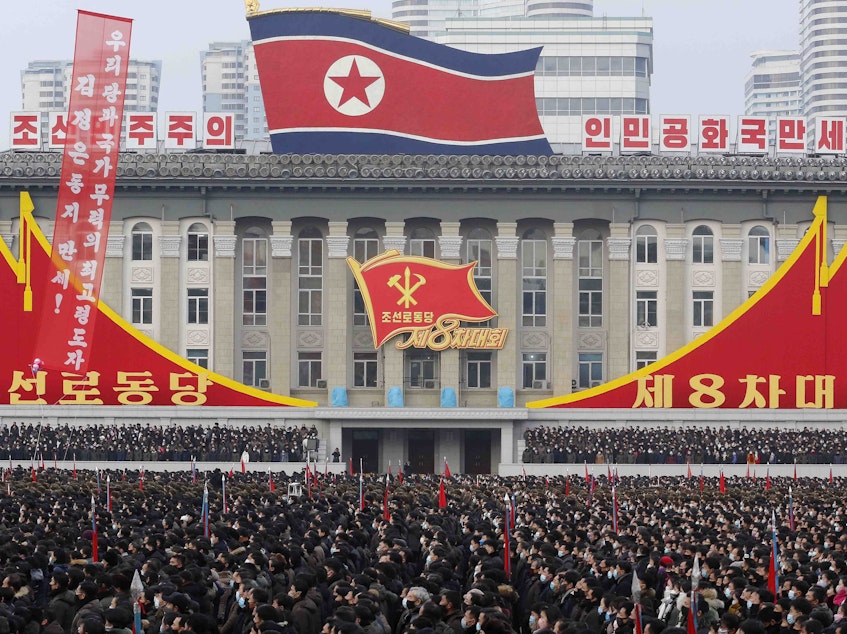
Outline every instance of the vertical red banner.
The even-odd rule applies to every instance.
[[[79,11],[67,124],[67,133],[63,157],[51,257],[56,268],[47,282],[35,357],[40,359],[40,367],[82,374],[86,372],[91,350],[113,201],[130,52],[131,19]]]

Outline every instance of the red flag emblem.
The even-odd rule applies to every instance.
[[[479,293],[473,278],[475,262],[462,265],[452,265],[429,258],[402,256],[397,250],[389,250],[361,264],[351,257],[347,261],[359,285],[370,321],[375,347],[379,348],[385,341],[402,332],[425,331],[441,325],[448,319],[479,322],[494,318],[497,314]],[[451,337],[441,337],[439,341],[446,344],[445,348],[451,344]],[[460,347],[496,347],[464,345]]]

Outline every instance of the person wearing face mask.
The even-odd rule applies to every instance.
[[[412,586],[407,591],[402,600],[403,611],[401,613],[395,628],[395,634],[402,634],[411,621],[418,613],[420,606],[431,599],[429,592],[425,588],[418,586]]]
[[[291,587],[288,594],[295,602],[291,610],[292,623],[299,634],[318,634],[321,629],[320,611],[316,603],[308,595],[310,584],[307,578],[301,575],[297,575]]]
[[[462,617],[460,621],[460,624],[462,628],[462,634],[475,634],[477,631],[477,625],[481,609],[478,606],[473,605],[469,606],[466,606]]]

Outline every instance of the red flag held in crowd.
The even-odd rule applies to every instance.
[[[439,483],[439,491],[438,504],[439,508],[446,508],[447,505],[446,492],[443,479]]]
[[[444,462],[444,477],[448,478],[452,477],[452,476],[446,456],[445,455]]]
[[[725,494],[726,492],[726,484],[724,474],[722,470],[720,471],[719,484],[719,488],[720,492]]]

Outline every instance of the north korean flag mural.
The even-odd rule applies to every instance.
[[[29,194],[21,195],[21,258],[16,260],[4,240],[0,240],[0,293],[4,299],[0,304],[0,325],[7,334],[0,357],[0,405],[127,405],[242,406],[315,406],[316,403],[271,393],[245,385],[192,363],[139,332],[100,300],[91,306],[91,313],[98,312],[97,326],[86,349],[89,358],[87,370],[79,373],[74,366],[47,367],[42,360],[50,353],[51,340],[39,336],[32,316],[51,313],[44,308],[55,306],[51,281],[59,272],[50,256],[51,247],[32,217],[33,206]],[[24,300],[25,295],[31,295],[31,308]],[[75,281],[70,280],[70,287],[80,289]]]
[[[338,10],[277,10],[248,16],[273,149],[277,153],[462,154],[548,155],[552,153],[539,121],[534,93],[534,71],[541,48],[493,55],[470,53],[402,33],[398,25],[370,18],[370,13]]]
[[[585,391],[528,403],[530,408],[717,408],[764,409],[847,408],[847,393],[840,384],[847,380],[847,336],[843,325],[847,322],[847,270],[843,270],[847,249],[843,249],[830,267],[826,259],[827,198],[819,197],[814,209],[814,221],[793,253],[761,289],[711,330],[664,358],[633,373]]]

